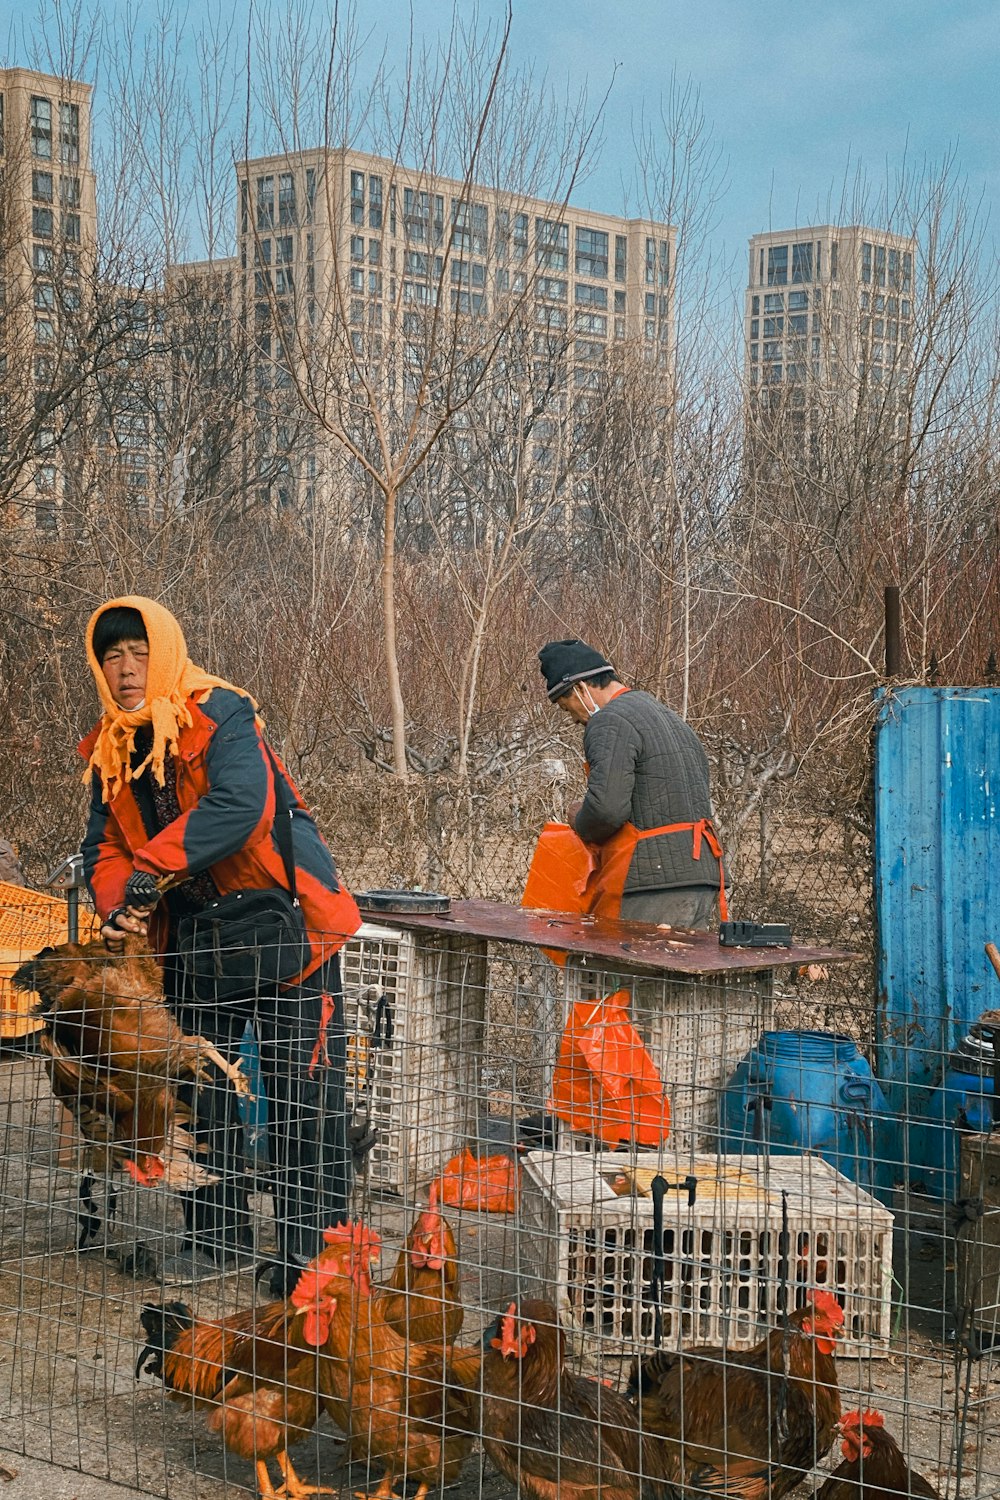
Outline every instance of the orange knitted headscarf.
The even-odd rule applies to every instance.
[[[225,687],[255,702],[248,692],[202,670],[190,660],[183,632],[176,618],[163,606],[143,596],[126,596],[108,601],[91,616],[86,631],[86,652],[104,710],[100,730],[83,779],[88,780],[95,769],[101,778],[105,800],[111,801],[122,786],[149,768],[159,784],[164,785],[164,757],[176,749],[179,731],[193,722],[187,700],[194,694],[204,698],[215,687]],[[133,609],[142,616],[150,648],[144,706],[131,712],[116,704],[93,648],[94,630],[99,617],[114,606]],[[153,739],[149,755],[133,769],[131,762],[137,730],[146,723],[152,725]]]

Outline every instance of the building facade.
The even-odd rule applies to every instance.
[[[865,226],[821,225],[769,232],[751,237],[744,317],[745,380],[752,412],[764,412],[785,406],[806,410],[823,405],[852,407],[866,389],[876,393],[904,385],[912,365],[915,240]]]
[[[0,70],[0,164],[2,168],[0,248],[0,346],[3,413],[6,441],[4,492],[15,509],[33,518],[41,531],[55,529],[67,482],[66,439],[67,404],[61,397],[76,351],[75,336],[85,317],[93,280],[96,240],[95,180],[91,164],[91,88],[84,83],[23,69]]]

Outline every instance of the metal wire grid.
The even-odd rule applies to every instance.
[[[889,1149],[875,1132],[869,1167],[879,1181],[877,1196],[813,1154],[718,1156],[719,1103],[740,1051],[786,1001],[786,981],[743,988],[701,982],[686,985],[571,966],[563,977],[546,958],[509,945],[418,938],[394,929],[367,929],[344,953],[349,1100],[370,1110],[380,1139],[355,1185],[351,1212],[382,1236],[381,1276],[388,1276],[433,1178],[461,1148],[519,1157],[521,1190],[515,1213],[484,1213],[469,1205],[444,1210],[457,1238],[465,1321],[460,1343],[472,1346],[513,1297],[542,1297],[556,1305],[568,1334],[570,1367],[621,1387],[636,1349],[651,1347],[658,1322],[665,1346],[721,1342],[724,1363],[780,1322],[781,1301],[800,1302],[815,1285],[833,1288],[850,1315],[837,1367],[843,1408],[878,1406],[915,1467],[953,1500],[983,1500],[1000,1492],[1000,1361],[989,1346],[998,1326],[998,1218],[991,1164],[961,1193],[960,1138],[947,1118]],[[52,1096],[41,1058],[28,1038],[5,1054],[0,1166],[3,1255],[0,1271],[0,1389],[7,1446],[164,1496],[239,1494],[254,1486],[253,1465],[230,1452],[201,1416],[165,1400],[160,1383],[134,1374],[142,1304],[179,1296],[201,1317],[218,1318],[266,1297],[249,1267],[184,1286],[160,1282],[155,1261],[176,1247],[184,1225],[176,1193],[138,1185],[120,1171],[84,1183],[80,1139]],[[545,1114],[554,1052],[566,1006],[581,993],[598,994],[611,984],[627,987],[637,1025],[671,1095],[676,1120],[697,1119],[697,1131],[677,1131],[659,1152],[607,1154]],[[348,1475],[335,1427],[324,1416],[293,1451],[298,1472],[336,1488],[377,1482],[382,1470],[362,1454]],[[265,1160],[252,1157],[250,1207],[258,1257],[274,1251],[274,1227]],[[510,1493],[476,1447],[462,1470],[462,1493]],[[938,1198],[920,1192],[914,1152],[929,1152],[957,1174]],[[654,1225],[647,1180],[658,1170],[670,1186],[663,1227]],[[983,1215],[966,1209],[956,1240],[954,1197],[986,1200]],[[389,994],[392,1035],[375,1037],[374,1013]],[[86,1251],[75,1248],[87,1218],[98,1222]],[[683,1184],[699,1180],[692,1203]]]

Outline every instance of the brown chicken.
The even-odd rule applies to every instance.
[[[455,1343],[463,1327],[464,1311],[459,1294],[460,1275],[454,1234],[438,1209],[437,1184],[433,1183],[430,1190],[430,1206],[419,1215],[412,1227],[389,1281],[377,1294],[383,1320],[392,1331],[413,1343],[432,1345],[448,1351]]]
[[[842,1462],[827,1480],[820,1491],[817,1500],[901,1500],[906,1497],[922,1500],[940,1500],[939,1494],[925,1478],[910,1469],[896,1441],[885,1428],[883,1415],[876,1410],[866,1410],[863,1414],[857,1410],[846,1414],[840,1422]]]
[[[17,989],[39,992],[41,999],[36,1011],[46,1026],[40,1037],[54,1096],[71,1112],[103,1171],[122,1164],[143,1186],[158,1183],[186,1191],[217,1179],[194,1160],[195,1143],[187,1128],[189,1113],[177,1099],[177,1085],[206,1076],[209,1061],[222,1069],[242,1091],[247,1087],[237,1064],[230,1064],[204,1038],[184,1034],[165,1003],[160,968],[142,940],[128,937],[123,954],[111,954],[101,941],[47,948],[19,968],[11,981]]]
[[[788,1318],[789,1327],[772,1330],[757,1346],[741,1354],[711,1348],[670,1354],[659,1351],[632,1366],[629,1390],[637,1393],[642,1430],[660,1440],[655,1450],[655,1471],[666,1480],[702,1494],[735,1497],[741,1500],[781,1500],[832,1446],[841,1410],[834,1349],[845,1316],[831,1292],[821,1289]]]
[[[322,1344],[319,1366],[319,1383],[330,1418],[348,1434],[350,1460],[373,1460],[384,1467],[384,1476],[375,1493],[375,1500],[389,1500],[397,1483],[415,1482],[418,1486],[415,1500],[421,1500],[431,1485],[448,1485],[456,1480],[478,1433],[478,1384],[481,1356],[479,1349],[453,1349],[442,1344],[410,1342],[385,1321],[383,1298],[370,1295],[356,1298],[356,1315],[349,1325],[334,1319]],[[378,1250],[378,1237],[367,1231],[355,1254],[367,1263]],[[348,1292],[343,1274],[327,1278],[322,1294],[338,1299]]]
[[[286,1449],[306,1436],[318,1419],[321,1401],[317,1372],[325,1340],[335,1334],[346,1338],[357,1317],[358,1302],[371,1296],[366,1263],[348,1229],[326,1231],[327,1247],[306,1267],[288,1302],[272,1302],[217,1321],[196,1318],[182,1302],[145,1306],[140,1318],[148,1340],[137,1361],[136,1376],[145,1370],[161,1378],[172,1398],[208,1412],[207,1426],[221,1435],[228,1450],[255,1464],[261,1500],[294,1500],[305,1495],[335,1493],[323,1487],[305,1484],[296,1473]],[[274,1457],[284,1482],[275,1490],[266,1464]]]
[[[483,1395],[482,1428],[485,1449],[496,1468],[532,1500],[635,1500],[640,1495],[640,1472],[650,1475],[649,1445],[640,1436],[637,1411],[624,1397],[597,1381],[575,1375],[565,1368],[565,1335],[553,1306],[541,1300],[513,1301],[498,1322],[483,1359]],[[662,1486],[644,1486],[644,1493],[664,1493]]]

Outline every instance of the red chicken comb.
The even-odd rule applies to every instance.
[[[863,1413],[857,1410],[846,1413],[841,1419],[840,1425],[842,1429],[849,1429],[862,1431],[866,1428],[876,1427],[880,1428],[884,1427],[884,1418],[881,1412],[876,1409],[866,1409]]]
[[[333,1247],[337,1246],[351,1251],[353,1255],[367,1253],[370,1258],[377,1258],[381,1248],[381,1236],[359,1220],[325,1229],[323,1233],[324,1244]]]
[[[845,1320],[843,1309],[835,1295],[826,1289],[819,1289],[810,1294],[809,1299],[816,1311],[836,1327],[842,1326]]]

